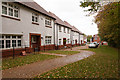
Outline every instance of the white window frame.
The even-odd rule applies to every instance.
[[[63,27],[59,26],[59,32],[63,31],[62,30],[61,28]]]
[[[64,26],[64,33],[66,33],[66,28]]]
[[[0,48],[1,49],[5,50],[3,49],[9,49],[13,48],[12,45],[12,40],[15,40],[16,42],[16,47],[14,48],[21,48],[22,46],[22,35],[1,35],[4,36],[4,37],[0,39],[1,40],[5,41],[4,42],[4,48]],[[6,40],[10,40],[10,47],[8,48],[6,48]],[[18,46],[18,40],[21,40],[21,46]],[[10,38],[6,38],[6,36],[10,36]],[[16,36],[16,38],[11,37],[13,36]],[[21,36],[21,38],[18,38],[18,36]]]
[[[49,18],[45,18],[45,26],[50,26],[51,28],[51,19]]]
[[[67,32],[69,35],[70,31],[69,33],[70,29],[68,28],[67,27]]]
[[[19,11],[19,7],[12,3],[5,2],[8,4],[6,5],[2,3],[2,6],[7,7],[7,14],[3,14],[2,12],[2,15],[11,16],[9,17],[19,18]],[[13,11],[12,15],[13,16],[9,15],[9,9],[12,9]],[[18,14],[16,17],[15,15],[15,11],[18,11],[17,15]],[[12,7],[13,6],[8,6],[10,5],[9,4],[14,6]]]
[[[62,41],[61,43],[62,39],[59,39],[59,45],[61,45]]]
[[[32,22],[38,23],[39,19],[39,15],[34,13],[32,13]],[[34,17],[34,18],[33,19],[33,17]]]
[[[67,39],[68,45],[70,43],[70,39]]]
[[[52,36],[45,36],[45,44],[48,45],[52,44]]]

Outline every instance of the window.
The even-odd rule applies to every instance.
[[[22,46],[21,45],[21,40],[18,40],[18,47]]]
[[[11,3],[10,2],[8,3],[6,2],[2,2],[2,14],[14,17],[18,18],[19,16],[19,8]]]
[[[21,38],[21,36],[18,36],[18,38]]]
[[[16,40],[12,40],[12,47],[16,47]]]
[[[68,38],[67,42],[68,40],[68,45],[70,41]]]
[[[10,40],[6,40],[6,48],[10,48],[10,42],[11,44]]]
[[[13,9],[9,8],[9,16],[13,16]]]
[[[59,32],[61,32],[61,26],[59,26]]]
[[[64,33],[66,33],[66,28],[64,26]]]
[[[51,26],[51,19],[47,18],[45,20],[45,26]]]
[[[97,37],[95,37],[95,40],[97,40]]]
[[[32,21],[34,22],[38,22],[38,15],[33,13],[32,16]]]
[[[61,39],[59,39],[59,45],[61,45]]]
[[[8,15],[7,14],[7,7],[3,6],[2,7],[2,14]]]
[[[0,40],[0,49],[3,48],[4,48],[4,40]]]
[[[20,47],[22,44],[22,39],[21,41],[22,37],[23,36],[19,36],[15,35],[17,36],[13,35],[14,36],[10,35],[3,35],[1,36],[0,45],[0,49],[3,48],[1,49],[9,48],[7,49],[15,47],[16,48]]]
[[[10,38],[10,36],[6,36],[6,38]]]
[[[68,35],[70,32],[69,31],[69,27],[67,30]]]
[[[46,45],[51,44],[52,37],[50,36],[46,36],[45,39],[45,43]]]
[[[32,36],[32,41],[30,42],[34,43],[38,42],[37,41],[36,42],[37,38],[36,36]]]
[[[16,36],[12,36],[12,38],[16,38]]]
[[[18,10],[14,10],[14,16],[17,17],[18,17]]]

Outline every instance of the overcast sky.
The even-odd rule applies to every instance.
[[[49,11],[53,12],[55,14],[64,21],[66,21],[70,23],[72,25],[73,25],[79,29],[79,30],[87,35],[93,35],[98,33],[97,25],[93,22],[94,17],[92,16],[88,17],[84,16],[89,13],[82,11],[85,9],[80,7],[79,8],[80,2],[80,0],[33,0],[35,1],[42,7],[46,10]]]

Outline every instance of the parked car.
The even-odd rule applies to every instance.
[[[95,43],[90,43],[89,46],[89,48],[97,48],[99,46]]]
[[[92,43],[96,44],[97,48],[99,45],[99,43],[95,42]]]

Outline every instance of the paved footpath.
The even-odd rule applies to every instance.
[[[39,62],[34,62],[36,63],[29,64],[22,66],[9,69],[5,70],[2,71],[3,78],[31,78],[37,76],[39,74],[41,74],[50,70],[55,69],[59,67],[61,67],[68,64],[75,62],[88,57],[96,53],[89,51],[79,50],[80,48],[81,47],[77,47],[75,48],[72,49],[73,51],[80,51],[80,53],[72,55],[61,57],[53,59],[43,61]],[[68,50],[72,50],[70,49],[65,49]]]

